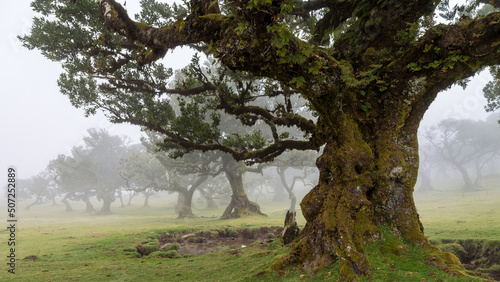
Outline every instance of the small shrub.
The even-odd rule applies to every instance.
[[[277,236],[273,233],[268,233],[266,237],[269,239],[275,238]]]

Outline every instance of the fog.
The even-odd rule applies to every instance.
[[[84,117],[83,110],[74,108],[65,96],[60,93],[56,82],[61,70],[60,65],[48,61],[37,51],[31,51],[21,46],[16,36],[28,33],[31,25],[33,13],[30,8],[28,1],[11,1],[4,4],[0,15],[3,22],[8,24],[1,25],[2,42],[0,46],[0,58],[2,62],[0,73],[3,81],[0,85],[3,101],[0,105],[1,130],[0,151],[0,167],[5,168],[13,166],[17,169],[19,178],[28,179],[43,171],[51,160],[55,160],[59,154],[70,156],[74,147],[82,146],[90,128],[106,130],[110,135],[127,136],[133,144],[139,143],[140,137],[144,135],[137,126],[122,124],[111,124],[102,112],[90,117]],[[492,78],[486,70],[474,76],[465,90],[456,85],[440,94],[426,113],[421,123],[419,135],[423,139],[424,132],[441,121],[451,118],[458,119],[485,120],[488,116],[484,109],[485,103],[481,88]],[[250,196],[261,200],[271,198],[276,192],[269,189],[278,181],[275,174],[271,173],[262,179],[270,178],[263,184],[257,185],[248,192]],[[167,54],[165,60],[170,66],[181,67],[188,63],[193,52],[185,50]],[[310,184],[297,189],[296,193],[299,199],[310,188]],[[447,167],[449,177],[459,175],[451,169]],[[127,7],[133,11],[136,7],[129,3]],[[0,178],[5,183],[5,173]],[[315,182],[311,179],[307,180],[311,183]],[[287,177],[293,178],[293,174]]]

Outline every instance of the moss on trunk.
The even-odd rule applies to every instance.
[[[409,241],[431,247],[423,233],[423,228],[420,222],[413,199],[413,190],[417,177],[418,166],[417,127],[403,127],[398,131],[393,128],[380,128],[375,135],[364,133],[354,119],[345,116],[343,121],[336,123],[342,125],[328,139],[322,156],[318,158],[317,165],[320,171],[319,183],[304,198],[301,203],[302,211],[307,223],[300,235],[292,245],[292,251],[272,268],[280,271],[287,265],[293,265],[303,269],[318,270],[339,259],[342,279],[349,281],[354,280],[359,276],[371,276],[370,263],[365,253],[365,245],[380,238],[380,225],[388,225]],[[457,265],[456,261],[444,255],[436,255],[436,264],[447,265],[437,258],[446,257],[445,261],[451,261],[450,265]]]
[[[243,174],[243,169],[242,164],[236,161],[229,155],[223,155],[223,168],[229,181],[231,188],[232,192],[231,201],[221,217],[223,219],[236,218],[251,214],[266,215],[261,212],[258,204],[250,201],[247,196],[246,192],[244,190],[242,174]]]

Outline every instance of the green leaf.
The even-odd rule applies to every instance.
[[[296,88],[300,88],[305,82],[305,78],[303,76],[299,76],[297,77],[291,78],[293,79],[288,82],[291,84],[295,84],[296,86]]]

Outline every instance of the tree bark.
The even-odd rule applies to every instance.
[[[232,191],[231,201],[221,217],[221,219],[238,218],[247,215],[251,214],[266,215],[261,212],[258,204],[250,201],[247,196],[246,192],[244,190],[242,175],[243,171],[242,164],[234,160],[232,156],[228,154],[224,154],[222,158],[223,158],[223,168],[229,181]]]
[[[280,236],[283,240],[283,244],[287,245],[293,241],[299,234],[300,231],[296,222],[296,212],[294,211],[287,211],[286,218],[285,216],[284,228]]]
[[[191,205],[192,201],[192,197],[194,193],[194,190],[184,189],[186,190],[179,191],[179,194],[178,203],[176,207],[176,211],[178,214],[178,218],[194,217],[194,214],[193,214]]]
[[[174,183],[175,191],[179,192],[178,202],[176,206],[176,211],[179,215],[178,218],[193,217],[195,216],[192,211],[192,200],[194,193],[199,187],[200,185],[208,179],[208,175],[204,174],[200,174],[189,188],[181,187],[178,183]]]
[[[370,263],[364,252],[364,246],[370,242],[380,238],[379,226],[388,225],[398,232],[401,236],[413,242],[430,246],[424,234],[413,199],[413,188],[416,182],[418,169],[418,152],[417,133],[418,123],[411,126],[404,126],[399,130],[394,130],[394,126],[379,129],[376,135],[367,134],[361,130],[362,126],[352,118],[344,115],[344,119],[335,123],[343,126],[332,132],[322,155],[316,162],[320,172],[319,183],[304,198],[301,203],[302,211],[307,223],[300,235],[294,242],[292,250],[290,254],[272,267],[280,271],[286,265],[295,265],[307,269],[318,270],[337,259],[340,263],[341,275],[343,280],[352,280],[361,275],[370,276]]]

